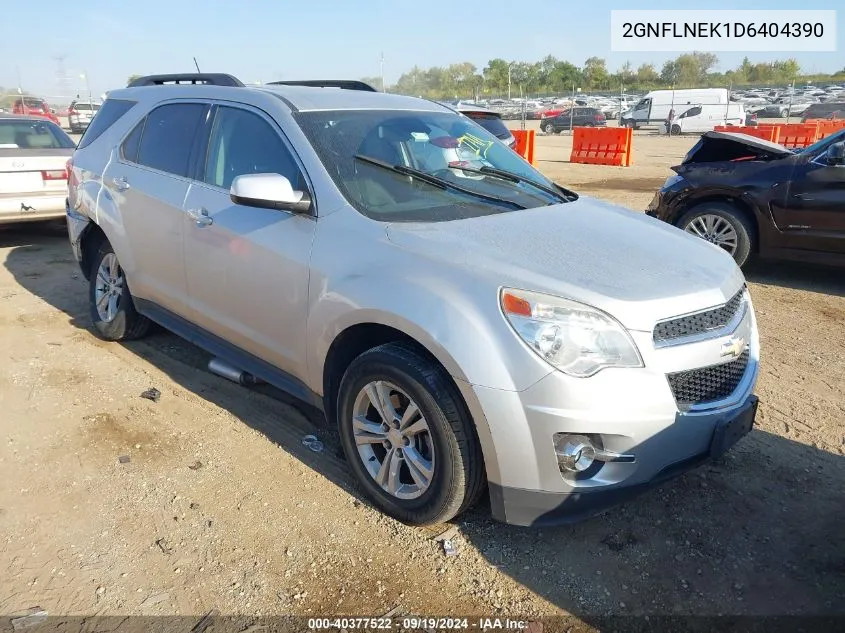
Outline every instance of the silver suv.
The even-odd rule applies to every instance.
[[[754,313],[743,276],[731,257],[717,247],[650,217],[577,195],[555,184],[472,120],[434,102],[362,89],[288,85],[246,87],[229,75],[143,77],[134,87],[113,91],[90,125],[73,157],[67,212],[70,241],[89,283],[90,316],[100,336],[114,341],[142,337],[152,320],[212,352],[218,372],[260,378],[323,409],[329,422],[336,423],[351,472],[375,506],[410,525],[442,522],[466,510],[488,489],[494,517],[514,524],[537,525],[580,519],[724,452],[753,427],[759,347]]]

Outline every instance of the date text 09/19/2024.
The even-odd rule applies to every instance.
[[[453,630],[475,630],[482,631],[507,630],[530,631],[532,623],[526,620],[494,617],[462,618],[440,618],[417,616],[406,616],[401,618],[389,617],[377,617],[369,618],[361,617],[339,618],[308,618],[308,628],[315,631],[322,630],[350,631],[357,630],[387,630],[410,631]]]

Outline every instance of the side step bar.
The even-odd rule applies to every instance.
[[[208,362],[208,370],[212,373],[227,379],[238,384],[246,386],[252,386],[263,382],[258,378],[251,374],[235,367],[231,365],[219,358],[214,358]]]

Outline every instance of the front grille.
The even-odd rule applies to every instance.
[[[738,359],[727,363],[670,374],[667,377],[675,399],[679,406],[689,406],[717,401],[727,398],[736,390],[744,375],[749,361],[749,352],[747,348]]]
[[[728,324],[740,308],[743,297],[743,290],[742,289],[721,307],[687,316],[681,317],[658,323],[654,329],[653,338],[655,343],[665,342],[719,329]]]

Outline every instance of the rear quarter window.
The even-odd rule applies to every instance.
[[[89,145],[100,136],[132,108],[137,103],[134,101],[115,99],[107,99],[97,111],[79,143],[78,148],[83,148]]]

